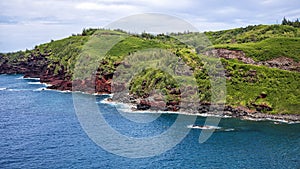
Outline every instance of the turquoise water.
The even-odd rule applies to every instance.
[[[33,79],[22,79],[20,75],[0,75],[0,168],[157,168],[275,168],[300,168],[300,124],[275,124],[270,121],[257,122],[234,119],[222,119],[219,126],[225,129],[235,129],[230,131],[216,131],[205,143],[199,144],[198,140],[201,130],[192,129],[186,137],[178,145],[162,154],[152,157],[135,159],[118,156],[106,151],[92,141],[84,131],[77,118],[74,108],[72,94],[40,89],[46,87]],[[123,118],[115,109],[113,105],[106,104],[101,102],[106,96],[97,96],[97,103],[108,123],[116,130],[129,136],[136,137],[144,137],[157,135],[161,133],[172,125],[177,116],[169,114],[163,115],[153,122],[143,124],[133,122]],[[195,123],[200,125],[204,123],[205,118],[199,116]],[[115,145],[116,147],[122,149],[122,145]]]

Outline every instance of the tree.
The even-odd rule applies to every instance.
[[[282,21],[282,25],[288,25],[288,20],[284,17]]]
[[[295,27],[296,27],[300,28],[300,23],[298,18],[297,18],[293,25]]]
[[[300,22],[298,18],[294,21],[291,21],[287,19],[284,17],[282,21],[282,25],[287,25],[300,28]]]

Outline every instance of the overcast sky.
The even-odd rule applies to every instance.
[[[58,39],[69,36],[73,33],[80,33],[83,28],[96,27],[103,27],[112,22],[124,17],[136,14],[147,13],[158,13],[171,15],[182,19],[194,25],[199,31],[218,30],[240,27],[257,24],[273,24],[280,23],[284,16],[292,20],[300,17],[300,0],[83,0],[85,1],[77,0],[0,0],[0,52],[6,52],[33,48],[37,44],[48,42],[52,39]]]

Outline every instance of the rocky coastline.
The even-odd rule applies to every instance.
[[[113,91],[121,91],[124,86],[115,84],[114,89],[112,89],[112,74],[103,75],[100,79],[98,75],[94,78],[89,78],[82,80],[72,80],[71,76],[62,65],[59,71],[55,73],[55,66],[49,64],[47,57],[47,53],[40,53],[36,55],[33,55],[26,60],[19,62],[11,63],[5,59],[0,62],[0,74],[23,74],[25,78],[27,77],[36,78],[40,78],[40,82],[50,84],[47,88],[56,90],[67,91],[79,91],[91,94],[109,94],[114,93],[113,101],[130,104],[134,104],[136,108],[133,110],[153,110],[172,111],[175,113],[182,109],[189,114],[202,116],[207,114],[225,117],[231,117],[252,120],[268,120],[292,122],[300,122],[300,115],[296,114],[272,114],[262,113],[258,107],[256,110],[251,110],[246,107],[233,107],[227,105],[221,108],[217,106],[213,107],[207,103],[198,103],[195,108],[181,108],[179,102],[172,102],[166,103],[160,99],[162,97],[157,97],[151,100],[148,98],[138,98],[124,93],[120,95],[119,93]],[[224,50],[214,51],[223,53],[224,58],[227,58],[227,53],[229,58],[236,57],[240,60],[253,63],[246,58],[245,58],[243,53],[237,52],[237,55]],[[53,64],[59,64],[58,62]]]
[[[177,110],[173,110],[169,107],[173,107],[174,105],[167,104],[160,101],[156,101],[152,99],[139,98],[135,98],[135,97],[126,93],[116,93],[108,100],[114,102],[127,104],[132,107],[132,111],[145,111],[143,110],[152,111],[161,111],[159,112],[170,111],[176,113],[181,113],[189,115],[208,116],[214,116],[226,118],[230,117],[233,118],[246,119],[244,120],[262,121],[267,120],[284,122],[289,123],[300,123],[300,115],[294,114],[271,114],[263,113],[259,111],[255,110],[251,110],[246,107],[238,106],[240,107],[234,107],[227,105],[212,105],[208,103],[193,103],[193,106],[190,105],[186,107],[181,107],[180,103],[175,105],[179,108]]]

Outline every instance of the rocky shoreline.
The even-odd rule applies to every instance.
[[[130,105],[132,112],[138,111],[157,112],[155,111],[164,112],[171,112],[174,114],[178,114],[193,115],[205,117],[213,116],[217,117],[226,118],[237,118],[245,120],[256,121],[267,121],[267,120],[271,121],[287,123],[289,124],[300,123],[300,115],[294,114],[269,114],[263,113],[256,111],[250,110],[245,107],[240,107],[234,108],[228,105],[223,107],[223,111],[222,109],[217,107],[211,109],[209,104],[198,104],[196,109],[184,109],[182,112],[179,108],[175,111],[171,108],[167,108],[166,104],[160,102],[160,103],[149,102],[142,99],[133,99],[127,95],[128,96],[121,99],[115,99],[117,97],[109,98],[107,102],[114,102],[123,104]],[[77,91],[72,90],[72,86],[67,88],[64,88],[51,85],[57,82],[43,82],[40,80],[41,83],[47,84],[47,89],[54,90],[73,92],[81,92],[86,94],[99,95],[103,95],[112,94],[109,92],[104,92],[98,93],[88,91],[82,92],[84,91]],[[25,78],[38,78],[36,77],[22,76]],[[210,111],[214,109],[216,111]],[[175,105],[178,106],[180,105]]]
[[[284,122],[289,123],[300,123],[300,115],[290,114],[270,114],[262,113],[258,111],[251,110],[245,107],[234,107],[226,105],[214,106],[207,103],[198,103],[194,106],[189,105],[189,108],[180,108],[176,111],[173,111],[167,108],[170,105],[163,104],[159,102],[150,101],[146,99],[137,99],[127,94],[121,93],[113,94],[113,97],[108,100],[111,101],[126,104],[132,106],[132,111],[145,111],[145,110],[149,111],[172,112],[177,113],[184,112],[183,114],[189,115],[206,116],[214,116],[226,118],[230,117],[233,118],[246,119],[244,120],[262,121],[267,120]],[[162,107],[158,107],[159,104]]]
[[[300,115],[280,114],[268,114],[257,111],[250,110],[245,107],[236,107],[226,106],[222,109],[215,107],[212,108],[210,104],[197,104],[194,109],[189,108],[185,109],[181,107],[178,102],[173,102],[165,103],[160,99],[146,100],[149,98],[138,98],[132,97],[127,94],[119,95],[113,91],[118,91],[122,90],[124,86],[114,84],[114,88],[112,90],[111,81],[113,74],[103,74],[100,79],[98,75],[96,78],[89,78],[82,80],[76,80],[72,81],[71,77],[63,66],[58,63],[53,63],[57,66],[50,65],[47,59],[47,53],[38,53],[33,55],[26,60],[20,62],[10,63],[6,60],[2,60],[0,64],[0,74],[24,74],[24,77],[39,78],[41,83],[49,84],[48,89],[67,91],[79,91],[91,94],[107,94],[114,93],[113,101],[130,104],[135,104],[136,110],[153,110],[172,111],[175,113],[182,109],[188,114],[197,115],[204,115],[210,112],[210,115],[214,115],[224,117],[231,117],[244,119],[259,120],[263,119],[268,120],[272,120],[292,122],[300,122]],[[60,66],[59,71],[55,72],[55,67]],[[216,111],[211,111],[213,109]]]

